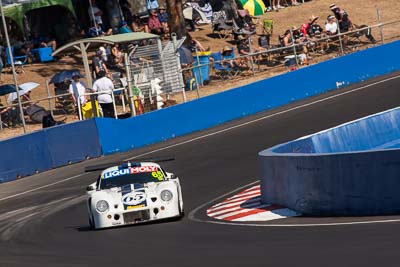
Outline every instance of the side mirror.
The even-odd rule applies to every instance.
[[[170,179],[174,179],[178,178],[175,174],[171,174],[170,177]]]
[[[89,185],[88,187],[87,185],[86,191],[92,191],[96,189],[95,186],[91,185]]]

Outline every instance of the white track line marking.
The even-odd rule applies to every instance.
[[[0,199],[0,202],[5,200],[17,197],[29,193],[42,189],[53,186],[54,185],[65,182],[69,180],[72,180],[79,177],[83,176],[83,174],[80,174],[55,182],[42,186],[35,188],[19,193],[6,197]]]
[[[306,107],[322,102],[338,97],[358,91],[369,87],[389,81],[400,78],[400,74],[386,79],[353,89],[342,93],[336,94],[332,96],[301,105],[285,110],[278,112],[265,116],[237,125],[221,130],[211,133],[207,134],[185,141],[154,150],[132,157],[126,159],[124,160],[129,160],[144,156],[169,149],[178,146],[196,141],[225,132],[241,127],[263,120]],[[19,193],[6,197],[0,199],[0,202],[9,199],[13,198],[32,192],[55,185],[61,183],[74,179],[79,178],[85,174],[80,174],[75,176],[74,176],[46,185],[35,188]],[[235,192],[236,190],[232,191]]]
[[[300,109],[319,103],[342,96],[348,94],[359,91],[363,89],[395,79],[400,78],[400,74],[396,76],[392,77],[376,82],[366,85],[341,93],[321,99],[305,104],[301,105],[288,109],[258,118],[244,123],[233,126],[211,133],[207,134],[188,140],[151,151],[132,157],[125,159],[130,160],[157,152],[162,151],[199,140],[212,136],[225,132],[238,128],[266,119]],[[334,92],[333,90],[328,92]]]

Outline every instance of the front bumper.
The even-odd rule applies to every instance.
[[[153,221],[180,216],[178,207],[175,205],[166,205],[168,206],[153,207],[146,207],[142,209],[138,209],[119,211],[110,211],[103,213],[99,213],[96,211],[94,211],[93,218],[95,223],[96,229],[101,228],[105,228],[125,225],[142,223],[146,222]]]

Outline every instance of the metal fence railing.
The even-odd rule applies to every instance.
[[[184,40],[174,40],[164,43],[160,41],[139,46],[131,47],[130,53],[125,55],[125,71],[122,77],[112,77],[115,87],[112,95],[115,117],[126,116],[134,116],[160,108],[160,103],[172,99],[179,103],[192,99],[202,97],[204,88],[211,87],[222,78],[215,75],[215,64],[224,64],[227,60],[212,61],[205,63],[201,63],[197,53],[194,54],[195,66],[182,68],[177,50]],[[283,67],[283,71],[299,68],[302,64],[302,46],[310,46],[314,43],[331,42],[336,47],[331,51],[336,56],[340,56],[368,46],[368,41],[354,44],[345,43],[347,39],[365,30],[370,30],[377,38],[377,45],[399,38],[399,30],[400,20],[383,23],[381,24],[378,11],[378,21],[376,25],[368,26],[333,36],[327,36],[301,43],[293,42],[285,47],[274,47],[264,51],[252,52],[248,55],[238,56],[228,60],[240,61],[248,59],[248,70],[251,76],[270,72],[271,66],[265,69],[259,68],[266,62],[273,62],[274,67]],[[74,114],[81,119],[84,119],[81,104],[76,109],[68,93],[57,95],[51,91],[47,82],[46,85],[47,97],[21,103],[25,107],[34,103],[40,103],[47,108],[53,116]],[[0,130],[9,126],[3,122],[5,109],[17,109],[19,104],[9,104],[1,109]],[[185,79],[186,75],[196,80],[195,91],[185,91]],[[203,66],[209,69],[208,86],[198,80],[203,78],[200,70]],[[229,81],[245,77],[239,70],[234,76],[229,77]],[[88,91],[87,95],[93,98],[96,94]],[[249,41],[250,49],[253,50],[252,43]],[[102,113],[92,112],[101,116]],[[200,73],[197,77],[194,72]],[[66,101],[60,103],[61,99]]]
[[[240,55],[233,58],[214,61],[208,63],[198,64],[189,67],[182,70],[184,72],[192,72],[203,67],[208,67],[211,73],[209,83],[212,86],[213,81],[219,81],[222,79],[212,74],[215,70],[215,65],[220,64],[224,64],[229,61],[233,60],[239,62],[246,58],[250,65],[247,69],[253,76],[258,72],[267,72],[271,69],[260,70],[260,65],[264,62],[273,61],[275,67],[287,67],[291,70],[299,68],[303,63],[304,56],[302,50],[303,46],[311,48],[317,44],[328,43],[335,48],[330,51],[335,57],[344,55],[350,53],[367,46],[372,43],[366,39],[362,40],[364,33],[368,31],[374,34],[378,33],[377,43],[374,45],[384,44],[387,38],[385,34],[384,29],[389,27],[393,27],[397,28],[397,34],[399,29],[400,20],[399,20],[379,24],[362,27],[349,31],[337,34],[333,36],[321,36],[317,38],[309,39],[305,42],[297,43],[293,41],[287,46],[273,47],[267,50],[249,53],[248,55]],[[195,74],[190,77],[196,79],[196,92],[194,98],[199,97],[203,83],[199,81]],[[251,37],[250,35],[248,41],[251,51],[253,51]],[[309,53],[317,56],[321,54],[316,50]],[[229,77],[232,80],[241,75],[234,75]],[[393,39],[393,34],[390,38]],[[398,33],[397,38],[400,36]]]

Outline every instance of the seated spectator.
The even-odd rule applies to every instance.
[[[155,9],[151,9],[153,10],[150,10],[150,15],[148,21],[148,26],[151,33],[159,34],[160,35],[165,33],[164,29],[158,17],[157,11]]]
[[[294,26],[293,26],[291,30],[290,29],[286,30],[283,34],[279,36],[279,42],[282,47],[288,47],[292,45],[293,43],[296,44],[304,43],[305,44],[301,46],[303,53],[307,55],[308,53],[307,47],[305,43],[307,40],[303,33],[302,33],[298,27]]]
[[[342,33],[354,30],[360,28],[366,28],[369,26],[367,25],[363,25],[359,26],[355,24],[351,21],[347,12],[343,9],[339,7],[334,4],[330,5],[331,10],[334,14],[339,23],[340,34],[341,33]],[[376,39],[372,36],[370,28],[369,28],[362,31],[356,33],[356,34],[361,35],[365,35],[369,41],[373,42],[371,43],[376,43]]]
[[[287,47],[293,44],[293,40],[291,31],[292,30],[288,29],[283,34],[278,36],[280,46],[285,47]]]
[[[111,54],[113,59],[113,63],[119,67],[123,67],[124,54],[123,53],[120,49],[118,43],[115,43],[111,50]]]
[[[165,8],[164,6],[160,6],[158,15],[157,15],[159,20],[164,28],[164,29],[168,29],[168,13],[167,13]]]
[[[119,22],[119,27],[118,32],[121,34],[127,33],[131,33],[132,31],[129,27],[126,21],[123,20]]]
[[[328,42],[326,41],[319,42],[318,38],[319,39],[325,37],[325,32],[321,26],[317,23],[317,22],[319,18],[320,17],[312,15],[309,20],[310,21],[308,24],[307,34],[310,38],[307,40],[312,42],[307,44],[310,47],[320,45],[320,49],[319,52],[321,53],[325,53],[325,51],[328,47]]]
[[[267,50],[268,49],[270,48],[270,36],[272,35],[268,34],[261,34],[258,39],[258,45],[263,48]]]
[[[252,43],[252,39],[250,35],[246,35],[246,36],[239,35],[238,38],[237,49],[240,56],[252,55],[250,54],[255,53],[266,51],[266,49],[261,47],[251,49],[250,47],[250,43]],[[239,67],[240,66],[245,67],[249,67],[249,64],[251,60],[251,57],[245,57],[238,60]],[[258,60],[260,59],[260,55],[258,55],[253,57],[253,60]],[[251,70],[246,74],[252,74]]]
[[[303,34],[297,26],[293,26],[292,29],[293,39],[295,44],[304,44],[301,46],[304,54],[308,55],[307,43],[308,41],[307,36]]]
[[[165,7],[161,6],[160,6],[158,15],[159,21],[160,21],[166,35],[165,37],[169,37],[169,34],[168,36],[170,29],[169,31],[168,20],[168,14],[166,12]]]
[[[330,36],[335,35],[338,33],[338,26],[336,22],[336,19],[334,15],[330,15],[327,17],[327,21],[325,25],[325,30],[326,34]]]
[[[102,28],[99,24],[95,24],[93,27],[89,28],[88,33],[88,37],[95,37],[99,36],[110,35],[112,34],[112,30],[111,28],[105,32],[104,32]]]
[[[324,30],[323,29],[317,22],[319,18],[320,17],[316,16],[312,15],[309,19],[308,28],[306,34],[311,37],[320,36],[321,36]]]
[[[228,46],[224,46],[221,55],[222,53],[222,58],[225,60],[221,63],[224,65],[229,67],[233,69],[238,69],[239,67],[239,63],[236,62],[234,52],[232,47]]]
[[[141,21],[140,17],[135,15],[132,22],[131,27],[134,33],[135,32],[144,32],[148,33],[150,32],[149,28],[147,24],[143,24]]]
[[[37,31],[33,31],[31,39],[33,46],[33,48],[50,47],[51,47],[53,51],[55,51],[57,47],[56,39],[50,36],[41,36]]]
[[[236,22],[240,29],[243,29],[250,32],[255,32],[256,30],[256,25],[253,21],[252,18],[249,13],[248,10],[238,10],[238,18],[236,21]]]

